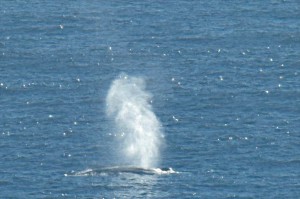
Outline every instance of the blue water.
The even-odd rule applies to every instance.
[[[0,8],[0,198],[296,198],[300,196],[300,34],[300,4],[298,0],[235,1],[128,1],[36,1],[19,1],[1,0]],[[114,128],[111,121],[106,115],[106,97],[111,84],[123,72],[133,77],[143,78],[146,83],[146,91],[152,93],[152,109],[161,123],[164,135],[164,144],[161,148],[160,168],[171,167],[179,173],[167,175],[147,175],[137,172],[99,172],[94,175],[72,175],[78,172],[123,164],[118,158],[121,146],[117,146]]]

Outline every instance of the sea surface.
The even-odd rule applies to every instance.
[[[0,198],[178,198],[300,198],[300,1],[294,0],[238,1],[234,0],[224,1],[219,0],[203,1],[190,0],[166,1],[94,0],[86,1],[34,0],[22,1],[1,0],[0,5]],[[113,81],[124,75],[134,78],[141,78],[145,83],[145,91],[151,94],[151,109],[159,121],[163,135],[163,144],[158,148],[160,152],[159,163],[154,169],[172,168],[175,172],[165,173],[150,172],[145,168],[125,167],[120,158],[121,145],[112,118],[107,117],[107,95]]]

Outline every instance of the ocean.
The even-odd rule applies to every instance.
[[[299,0],[233,1],[198,1],[194,0],[162,1],[104,1],[100,0],[80,1],[36,0],[20,1],[1,0],[0,8],[0,198],[212,198],[300,198],[300,4]]]

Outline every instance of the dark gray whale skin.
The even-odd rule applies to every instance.
[[[143,174],[147,174],[152,175],[158,173],[152,168],[145,168],[133,166],[118,166],[114,167],[108,167],[96,169],[92,170],[95,172],[100,173],[104,172],[109,173],[128,173]],[[163,168],[160,170],[164,171],[168,171],[171,169],[167,168]]]
[[[103,167],[91,169],[88,169],[84,171],[79,172],[76,174],[74,175],[95,175],[106,174],[115,175],[123,173],[128,173],[144,175],[151,175],[160,174],[163,172],[170,172],[170,174],[173,170],[170,168],[165,168],[167,167],[161,168],[146,168],[134,166],[115,166],[111,167]]]

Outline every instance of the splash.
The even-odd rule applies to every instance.
[[[113,118],[119,133],[122,154],[126,159],[126,161],[136,166],[145,168],[149,168],[157,166],[159,159],[160,147],[162,143],[163,137],[161,130],[161,125],[155,114],[153,113],[150,101],[151,101],[151,94],[145,90],[145,83],[142,78],[132,77],[123,74],[117,79],[113,81],[108,93],[106,100],[107,104],[107,115],[111,118]]]

